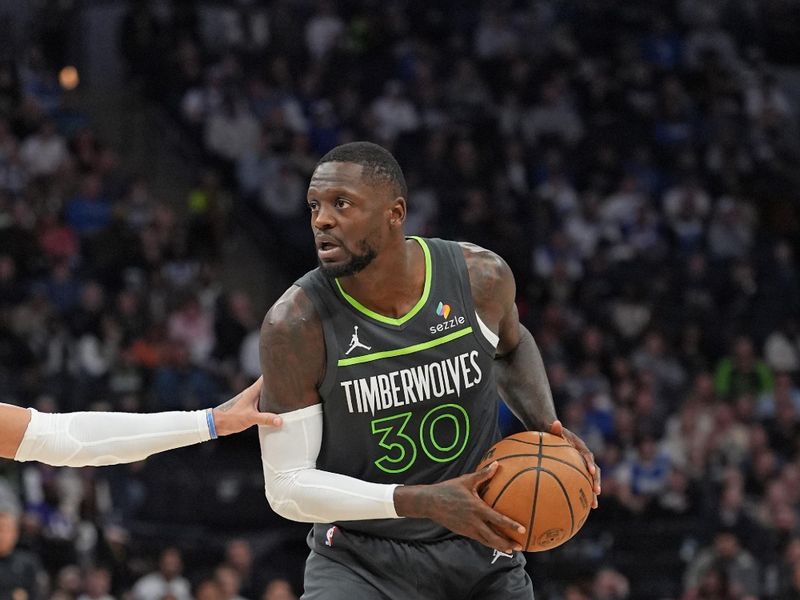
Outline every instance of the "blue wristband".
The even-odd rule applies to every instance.
[[[216,430],[214,418],[213,413],[213,409],[209,408],[206,412],[207,423],[211,439],[217,439],[218,435]]]

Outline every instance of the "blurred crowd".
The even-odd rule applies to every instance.
[[[221,288],[219,273],[228,197],[211,174],[200,176],[185,198],[158,198],[149,174],[132,172],[97,129],[77,94],[63,88],[59,79],[61,57],[48,28],[41,35],[11,56],[0,55],[0,401],[35,408],[45,412],[87,410],[148,411],[203,408],[215,405],[258,378],[258,316],[246,292]],[[188,485],[184,467],[197,461],[190,454],[167,472],[168,482],[156,487],[158,462],[103,469],[57,469],[38,464],[0,464],[0,598],[139,598],[235,598],[245,588],[250,599],[290,600],[295,597],[288,583],[267,588],[268,580],[230,569],[224,554],[227,541],[221,533],[206,542],[204,555],[194,555],[187,578],[181,578],[183,546],[159,557],[152,544],[143,546],[133,526],[145,504],[180,510],[185,520],[191,520],[189,489],[204,492],[199,471]],[[210,443],[202,460],[213,462],[224,448]],[[165,502],[158,494],[173,494],[167,483],[184,486]],[[246,551],[257,555],[260,546],[245,538]],[[214,483],[231,486],[231,477]],[[219,490],[210,486],[209,499]],[[205,475],[215,471],[206,463]]]
[[[589,444],[603,469],[603,496],[582,533],[560,550],[529,557],[538,597],[568,600],[654,599],[781,600],[800,597],[800,141],[796,98],[779,75],[799,67],[800,16],[791,1],[592,0],[465,2],[283,0],[193,3],[132,2],[118,33],[131,87],[168,110],[184,135],[205,152],[202,174],[180,209],[154,195],[146,174],[129,175],[86,118],[66,110],[51,66],[37,48],[0,68],[0,386],[2,400],[52,410],[148,410],[207,407],[258,375],[257,326],[261,315],[244,292],[219,289],[219,255],[240,211],[260,217],[265,254],[291,279],[314,265],[303,197],[318,156],[340,143],[363,138],[386,145],[397,156],[410,186],[408,232],[470,241],[498,251],[515,270],[520,314],[541,348],[560,418]],[[146,568],[120,557],[143,494],[154,494],[132,468],[98,486],[101,470],[71,471],[29,466],[12,478],[22,499],[23,546],[44,558],[48,594],[161,598],[164,591],[136,595]],[[216,596],[232,576],[224,558],[208,578],[198,573],[174,596],[261,598],[265,583]],[[180,538],[151,576],[180,570]],[[504,412],[505,433],[520,426]]]

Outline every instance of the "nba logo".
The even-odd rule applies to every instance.
[[[337,526],[332,526],[327,530],[326,534],[326,538],[325,545],[331,547],[333,546],[333,537],[337,530]]]

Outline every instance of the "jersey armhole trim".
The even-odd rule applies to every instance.
[[[489,343],[496,349],[499,343],[499,336],[492,331],[483,321],[478,313],[476,308],[475,312],[475,316],[481,332]]]

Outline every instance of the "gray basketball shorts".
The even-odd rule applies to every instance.
[[[437,542],[407,542],[367,536],[336,527],[326,529],[317,527],[320,533],[315,537],[313,528],[307,537],[311,552],[306,562],[302,600],[534,600],[532,581],[524,568],[526,561],[521,551],[510,555],[496,551],[470,539],[457,537]]]

